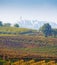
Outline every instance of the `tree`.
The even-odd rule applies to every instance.
[[[14,27],[19,27],[19,24],[14,24]]]
[[[9,27],[12,25],[10,23],[4,23],[4,25],[2,26]]]
[[[57,29],[52,29],[52,35],[55,37],[57,37]]]
[[[3,26],[2,21],[0,21],[0,26]]]
[[[40,30],[45,36],[45,37],[53,35],[52,34],[52,29],[49,23],[47,23],[43,25],[40,29]]]

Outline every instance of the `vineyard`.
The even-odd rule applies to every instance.
[[[17,61],[12,63],[9,61],[3,64],[4,65],[57,65],[57,63],[53,60],[51,60],[47,62],[44,60],[36,62],[36,61],[32,59],[32,60],[27,61],[21,60]]]
[[[31,58],[52,58],[50,59],[54,58],[52,59],[57,59],[57,38],[48,38],[37,36],[32,36],[24,35],[20,35],[18,36],[0,36],[0,55],[3,56],[4,56],[8,58],[28,58],[26,57]]]
[[[34,35],[25,35],[19,34],[15,35],[14,33],[14,35],[12,34],[8,35],[10,34],[1,34],[0,37],[0,65],[57,65],[57,38],[46,37],[42,36]],[[21,60],[22,59],[24,60]]]

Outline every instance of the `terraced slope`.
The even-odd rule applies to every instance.
[[[57,58],[57,38],[48,38],[37,36],[32,36],[24,35],[20,35],[18,36],[0,36],[0,55],[3,55],[8,56],[13,58],[16,57],[16,58],[20,57],[18,58],[22,57],[20,58],[24,57],[28,57],[32,58],[30,57],[39,58]]]

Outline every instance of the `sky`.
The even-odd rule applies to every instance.
[[[9,23],[7,22],[13,23],[17,23],[21,18],[21,16],[24,21],[24,19],[29,20],[33,20],[46,21],[53,22],[57,23],[57,0],[0,0],[0,21],[3,21],[5,23]]]

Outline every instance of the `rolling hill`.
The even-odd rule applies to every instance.
[[[0,27],[0,35],[3,34],[7,34],[11,35],[11,34],[15,35],[22,34],[31,34],[35,32],[37,32],[37,30],[30,29],[24,28],[11,27]]]

